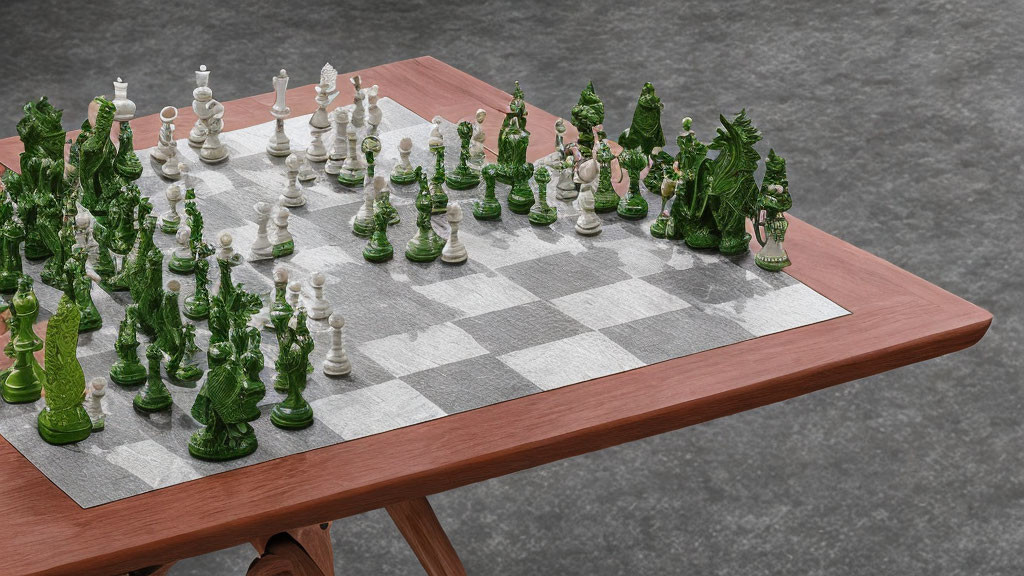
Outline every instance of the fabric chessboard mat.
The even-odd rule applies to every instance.
[[[415,185],[393,187],[392,199],[402,221],[388,230],[396,258],[384,264],[369,264],[361,255],[366,241],[352,234],[351,223],[363,199],[362,191],[343,187],[318,164],[319,180],[303,186],[308,204],[292,210],[290,225],[297,252],[281,260],[247,261],[234,270],[233,279],[270,300],[273,268],[282,264],[310,297],[309,276],[318,271],[326,274],[325,296],[345,318],[345,344],[353,366],[351,376],[331,379],[319,370],[329,343],[326,321],[310,322],[317,343],[305,396],[315,410],[315,424],[302,431],[285,431],[272,426],[268,412],[284,397],[272,387],[277,346],[271,330],[264,330],[266,396],[254,425],[260,447],[252,456],[225,463],[204,462],[189,456],[186,442],[199,425],[189,414],[199,387],[169,386],[174,402],[171,412],[145,415],[133,410],[134,390],[110,384],[104,401],[106,429],[73,446],[54,447],[39,438],[35,422],[42,405],[0,405],[0,433],[82,507],[91,507],[198,478],[671,359],[844,315],[848,312],[786,274],[761,271],[749,255],[733,258],[688,249],[684,244],[650,237],[649,222],[629,222],[605,213],[601,235],[585,238],[574,233],[575,207],[554,199],[555,177],[549,186],[549,198],[560,218],[552,227],[536,227],[503,205],[509,187],[497,185],[504,212],[500,221],[480,222],[472,218],[472,203],[484,190],[446,191],[465,210],[460,233],[470,255],[466,264],[414,263],[404,257],[405,244],[415,234]],[[254,203],[275,201],[287,184],[283,158],[271,158],[264,150],[274,122],[223,133],[231,158],[216,167],[203,164],[183,139],[177,150],[190,166],[208,241],[215,244],[221,230],[231,232],[236,250],[247,257],[256,232]],[[387,174],[398,158],[397,144],[404,135],[414,139],[413,164],[432,172],[433,158],[425,148],[431,124],[390,99],[382,98],[383,121],[379,133],[383,146],[376,173]],[[103,316],[103,329],[81,336],[78,354],[88,379],[105,375],[116,358],[114,342],[129,296],[93,288],[93,297]],[[146,150],[138,152],[146,170],[139,184],[159,214],[167,209],[166,182],[159,176]],[[307,116],[286,119],[286,130],[294,148],[304,148],[310,139]],[[60,292],[36,281],[43,321],[56,308]],[[457,163],[460,143],[452,123],[442,125],[449,169]],[[182,281],[182,299],[193,291],[193,278],[165,272],[165,279]],[[157,230],[157,242],[170,259],[174,238]],[[433,217],[434,228],[444,237],[450,232],[444,215]],[[205,322],[198,322],[198,344],[204,349],[210,335]],[[25,270],[37,279],[42,266],[28,263]],[[217,266],[211,266],[211,290],[217,287]],[[652,218],[659,205],[651,194]]]

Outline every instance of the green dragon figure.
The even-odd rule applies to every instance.
[[[81,441],[92,433],[93,423],[82,404],[85,398],[85,379],[83,370],[77,358],[78,330],[80,312],[77,305],[65,293],[58,304],[57,311],[47,323],[45,354],[46,377],[43,384],[45,391],[45,406],[37,418],[39,435],[48,443],[59,445]]]
[[[241,458],[254,452],[258,445],[254,429],[248,423],[246,408],[242,395],[243,383],[239,377],[241,372],[234,357],[234,347],[228,342],[221,342],[211,346],[208,352],[209,372],[191,410],[191,415],[205,427],[192,435],[188,444],[189,454],[201,460],[221,461]]]

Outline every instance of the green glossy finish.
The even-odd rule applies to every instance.
[[[143,384],[146,380],[147,374],[145,366],[139,361],[137,351],[139,344],[136,329],[138,310],[136,304],[131,304],[126,307],[124,319],[120,323],[117,337],[114,346],[118,359],[110,368],[110,377],[112,381],[121,386],[135,386]]]
[[[156,344],[167,356],[166,370],[168,377],[174,377],[181,366],[186,352],[184,344],[184,325],[181,318],[179,303],[179,294],[177,290],[166,289],[162,291],[162,303],[159,310],[160,318],[156,324],[157,328],[157,335]]]
[[[117,150],[111,139],[111,134],[115,109],[111,102],[103,98],[95,98],[98,105],[95,125],[83,124],[83,136],[87,134],[87,138],[80,137],[76,142],[80,142],[78,163],[83,191],[82,205],[92,213],[99,225],[106,227],[108,213],[112,201],[119,196],[128,182],[115,168]],[[112,235],[107,237],[107,241],[113,242]],[[110,226],[112,231],[116,226]]]
[[[195,290],[192,295],[185,298],[184,309],[184,315],[191,320],[203,320],[209,316],[210,303],[209,288],[209,270],[210,264],[208,258],[212,249],[201,248],[196,261],[194,273],[196,280]]]
[[[374,229],[370,238],[366,246],[363,251],[364,258],[368,261],[377,263],[387,261],[393,258],[394,250],[392,245],[389,241],[387,236],[388,220],[388,215],[380,204],[373,215]]]
[[[45,406],[38,416],[37,421],[38,432],[46,442],[58,445],[82,441],[92,433],[93,423],[82,404],[85,398],[85,379],[83,370],[77,358],[78,328],[80,313],[77,304],[65,294],[59,302],[56,313],[50,318],[47,325],[45,354],[46,378],[43,384],[45,391]]]
[[[498,170],[496,176],[499,181],[508,184],[513,184],[515,167],[526,163],[526,146],[521,146],[518,141],[524,133],[528,143],[529,133],[526,129],[528,111],[527,111],[523,92],[517,80],[504,120],[498,134],[498,149],[497,158]],[[516,135],[512,138],[508,137],[510,131]]]
[[[261,346],[262,337],[259,328],[247,326],[239,329],[239,333],[245,335],[244,352],[239,359],[245,378],[241,395],[245,406],[246,420],[251,422],[259,418],[261,414],[258,404],[266,395],[266,387],[261,378],[261,373],[265,366],[265,361]],[[240,349],[236,345],[236,351]]]
[[[243,399],[244,381],[243,373],[235,357],[234,347],[228,341],[212,344],[208,352],[209,371],[192,407],[190,414],[205,427],[191,435],[188,445],[189,454],[202,460],[223,461],[244,457],[254,452],[258,445],[254,429],[248,423],[250,419],[245,400]]]
[[[664,147],[665,139],[661,124],[661,112],[664,105],[656,94],[653,84],[646,82],[643,87],[630,126],[620,134],[617,143],[625,149],[638,147],[647,157],[651,156],[655,148]]]
[[[102,327],[102,317],[91,296],[93,282],[86,272],[86,264],[88,255],[83,248],[75,246],[71,252],[71,256],[65,264],[65,272],[67,276],[66,284],[70,289],[66,291],[74,299],[81,312],[81,319],[78,332],[83,333],[97,330]]]
[[[376,136],[368,135],[363,140],[360,146],[361,150],[365,156],[366,166],[366,182],[372,182],[375,175],[375,157],[381,150],[382,146],[380,140]]]
[[[722,126],[709,148],[720,152],[713,161],[705,160],[704,164],[708,172],[704,187],[697,188],[697,204],[690,213],[699,213],[698,207],[711,211],[714,224],[721,238],[717,248],[725,255],[744,253],[749,250],[750,235],[746,231],[746,219],[753,211],[758,193],[754,175],[760,156],[753,145],[761,139],[761,134],[751,123],[743,110],[731,122],[720,115]]]
[[[273,245],[272,250],[272,257],[277,258],[290,255],[294,253],[294,240],[288,240],[288,241],[278,244]]]
[[[307,317],[304,309],[300,307],[294,315],[295,328],[288,326],[285,332],[278,365],[279,376],[283,375],[287,390],[286,400],[274,406],[271,412],[271,421],[275,426],[285,429],[303,429],[313,424],[313,410],[302,395],[306,385],[308,373],[311,367],[309,357],[314,347],[313,339],[306,328]]]
[[[537,204],[530,209],[528,218],[531,224],[545,226],[553,224],[557,219],[557,211],[555,207],[548,205],[547,200],[547,186],[551,179],[549,172],[544,166],[536,168],[533,176],[538,188],[538,199]]]
[[[447,176],[445,181],[449,187],[455,190],[465,190],[476,187],[480,182],[480,175],[471,169],[468,164],[470,154],[469,149],[473,128],[471,123],[467,121],[461,121],[456,128],[461,141],[460,148],[460,158],[458,166]]]
[[[407,244],[405,255],[409,260],[417,262],[430,262],[439,257],[444,245],[445,240],[436,234],[431,225],[431,215],[432,201],[425,175],[420,173],[420,192],[417,197],[415,203],[417,211],[417,234]]]
[[[577,145],[584,159],[591,157],[594,141],[594,128],[603,125],[605,116],[604,104],[594,91],[593,83],[589,82],[587,86],[581,93],[578,101],[571,111],[570,122],[578,131]]]
[[[599,173],[598,186],[594,196],[596,213],[605,213],[615,211],[618,207],[619,197],[615,191],[612,183],[611,172],[611,162],[616,158],[607,142],[602,140],[597,149],[596,156],[600,168]]]
[[[13,213],[13,208],[10,204],[5,202],[0,208],[0,247],[0,292],[9,293],[15,290],[23,269],[20,246],[25,237],[24,227],[18,218]],[[12,171],[5,171],[5,175]]]
[[[43,349],[43,340],[36,335],[33,328],[39,312],[39,304],[33,289],[33,281],[28,275],[22,275],[19,281],[18,288],[11,302],[16,317],[15,330],[10,341],[9,347],[15,358],[15,362],[0,390],[0,395],[7,403],[24,403],[35,402],[40,398],[46,375],[34,356],[35,351]]]
[[[496,176],[498,168],[496,164],[490,163],[482,168],[481,172],[485,185],[485,193],[483,199],[479,200],[474,203],[473,214],[477,220],[498,220],[501,216],[501,205],[496,196],[495,190],[496,182]]]
[[[445,148],[442,144],[441,146],[431,146],[430,150],[434,154],[435,162],[435,169],[430,182],[432,209],[432,214],[442,214],[446,212],[448,202],[449,198],[445,191],[443,186],[446,180],[445,155]]]
[[[158,249],[151,249],[145,257],[139,256],[140,266],[134,268],[130,284],[130,295],[132,299],[138,306],[138,319],[139,330],[147,337],[156,337],[163,294],[163,253]]]
[[[168,264],[168,269],[172,272],[183,275],[188,275],[193,273],[195,268],[195,259],[180,257],[173,253]]]
[[[381,210],[385,215],[387,224],[391,227],[400,223],[400,217],[398,212],[391,203],[390,196],[390,189],[385,187],[381,192],[375,203],[375,209]]]
[[[417,181],[416,173],[412,170],[405,170],[400,167],[397,167],[392,170],[389,177],[391,182],[397,185],[408,185]]]
[[[510,211],[517,214],[528,214],[535,201],[534,195],[529,183],[534,171],[534,166],[528,163],[518,165],[514,168],[512,174],[513,178],[512,182],[512,186],[507,197],[507,203]]]
[[[365,173],[361,168],[360,170],[351,174],[343,171],[338,174],[337,181],[342,185],[353,188],[359,187],[363,185],[365,178]]]
[[[707,173],[700,168],[707,156],[708,146],[697,139],[695,133],[691,128],[692,122],[690,118],[683,118],[684,133],[677,138],[678,151],[676,158],[678,172],[675,192],[669,212],[669,220],[664,231],[668,239],[683,239],[692,247],[691,240],[709,236],[714,223],[709,212],[691,217],[690,210],[695,201],[698,174],[705,177]],[[704,247],[718,246],[717,233],[714,238],[709,240]]]
[[[658,238],[666,238],[666,232],[670,219],[666,206],[668,202],[674,195],[676,188],[676,173],[672,170],[667,170],[660,186],[661,200],[661,207],[657,217],[650,227],[650,232],[653,237]]]
[[[145,386],[137,393],[133,400],[133,404],[137,410],[150,413],[170,410],[172,403],[172,398],[162,379],[161,372],[161,361],[164,355],[156,343],[149,345],[146,350],[146,355],[148,362],[148,375]]]
[[[646,175],[643,180],[644,187],[652,194],[658,194],[664,178],[672,172],[673,157],[663,150],[658,150],[650,155],[650,166]]]
[[[771,271],[778,271],[792,264],[783,245],[788,225],[784,213],[792,208],[792,199],[789,193],[785,159],[777,155],[771,148],[765,162],[765,173],[754,212],[755,216],[754,226],[755,236],[762,248],[755,256],[755,263],[761,268]]]
[[[626,170],[630,180],[628,193],[621,198],[617,206],[617,212],[621,218],[633,220],[642,219],[646,217],[649,209],[647,201],[640,192],[640,173],[647,165],[647,155],[638,147],[633,147],[622,151],[619,156],[620,165]]]

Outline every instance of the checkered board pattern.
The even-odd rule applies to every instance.
[[[648,222],[621,221],[616,215],[604,215],[601,235],[581,237],[572,230],[577,212],[572,204],[552,200],[561,218],[552,227],[537,227],[505,208],[500,222],[478,222],[470,214],[483,189],[449,193],[451,201],[463,204],[465,217],[459,232],[470,254],[466,264],[412,263],[403,257],[405,243],[415,234],[414,186],[395,186],[392,198],[402,222],[388,230],[397,257],[386,264],[371,264],[360,256],[366,241],[352,234],[350,225],[364,197],[360,191],[343,187],[317,165],[321,178],[303,187],[308,203],[292,211],[290,230],[295,238],[296,254],[274,261],[247,261],[234,270],[234,278],[270,300],[273,267],[283,264],[304,286],[304,298],[311,296],[308,279],[317,270],[326,274],[325,296],[346,319],[345,337],[354,372],[333,380],[319,371],[330,340],[325,322],[310,322],[317,345],[312,358],[315,368],[304,394],[315,410],[315,425],[303,431],[281,431],[270,424],[269,410],[284,397],[271,387],[277,340],[264,330],[268,393],[262,404],[263,417],[254,422],[260,448],[249,457],[226,463],[208,463],[189,457],[186,440],[200,426],[188,414],[199,388],[168,384],[175,401],[170,413],[138,414],[131,405],[135,391],[110,384],[104,402],[107,429],[76,445],[53,447],[39,439],[34,420],[42,405],[0,405],[0,433],[82,507],[90,507],[220,472],[401,427],[844,315],[848,312],[786,274],[761,271],[749,255],[733,258],[691,250],[680,243],[651,238]],[[209,242],[215,242],[221,230],[231,231],[236,249],[246,256],[256,233],[253,205],[260,200],[274,202],[287,183],[283,159],[267,156],[264,147],[275,126],[271,122],[222,134],[231,158],[219,166],[205,166],[183,139],[177,148],[190,167]],[[105,318],[102,330],[81,336],[78,355],[88,378],[106,375],[116,357],[113,346],[128,295],[93,288],[93,297]],[[425,148],[431,124],[390,99],[380,99],[384,119],[379,132],[384,148],[376,170],[386,175],[397,160],[397,144],[404,135],[414,139],[413,163],[432,169],[432,158]],[[147,170],[139,183],[160,213],[168,208],[164,193],[168,184],[151,168],[148,151],[138,153]],[[304,148],[310,139],[307,116],[287,119],[285,127],[294,148]],[[56,308],[61,293],[37,281],[43,320]],[[457,162],[459,141],[451,122],[442,124],[449,167]],[[183,297],[193,291],[193,278],[166,272],[165,279],[181,279]],[[170,257],[174,237],[157,232],[157,243]],[[444,237],[450,232],[445,218],[435,216],[433,226]],[[205,322],[199,322],[199,342],[202,348],[209,336]],[[38,278],[40,265],[27,265],[27,272]],[[503,204],[508,187],[498,184]]]

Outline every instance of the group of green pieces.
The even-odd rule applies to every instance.
[[[76,241],[75,224],[81,221],[79,206],[94,218],[95,272],[104,290],[129,292],[132,302],[126,307],[115,344],[118,359],[110,368],[110,379],[122,387],[140,387],[132,403],[143,414],[171,410],[172,399],[162,377],[163,370],[174,385],[193,386],[205,376],[196,359],[196,325],[182,320],[179,305],[180,281],[163,282],[163,254],[153,241],[157,222],[150,203],[135,183],[142,175],[142,165],[133,148],[130,122],[120,121],[117,147],[111,140],[115,109],[110,101],[99,97],[95,124],[86,120],[73,144],[65,167],[62,114],[45,99],[27,104],[17,130],[24,146],[20,173],[5,171],[0,204],[0,293],[16,290],[9,304],[0,296],[0,312],[9,311],[8,326],[11,336],[4,353],[15,359],[12,367],[0,373],[0,398],[9,403],[33,403],[45,394],[45,406],[37,418],[40,437],[55,445],[85,440],[95,427],[84,407],[85,377],[77,357],[78,333],[99,328],[103,321],[91,298],[92,281],[85,268],[90,258],[87,236]],[[187,449],[195,458],[225,460],[249,455],[258,443],[250,423],[261,416],[258,404],[267,391],[259,376],[264,366],[260,330],[248,323],[262,305],[260,298],[232,281],[231,270],[241,262],[237,253],[218,254],[219,288],[214,294],[209,289],[209,259],[215,251],[203,238],[203,220],[191,188],[185,196],[191,258],[175,257],[169,267],[173,273],[195,275],[195,292],[185,299],[184,314],[193,321],[206,319],[211,333],[206,376],[190,412],[204,427],[192,435]],[[271,421],[280,428],[299,429],[312,425],[312,409],[302,396],[311,367],[312,338],[306,326],[306,312],[300,307],[294,311],[285,299],[285,286],[278,285],[271,317],[279,343],[275,388],[287,395],[271,412]],[[32,278],[23,272],[20,246],[24,240],[26,259],[45,260],[40,280],[64,291],[55,313],[48,321],[45,342],[33,332],[40,309]],[[147,366],[140,362],[137,352],[140,332],[152,341],[146,348]],[[176,223],[163,223],[162,232],[176,233]],[[45,371],[34,355],[43,349]]]

